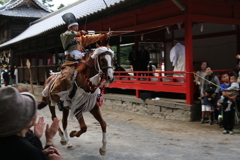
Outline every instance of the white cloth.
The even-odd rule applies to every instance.
[[[202,111],[211,111],[211,106],[209,105],[202,105]]]
[[[91,54],[91,58],[95,59],[96,57],[97,59],[98,55],[102,54],[100,53],[108,52],[112,54],[112,57],[114,57],[114,50],[113,52],[110,48],[104,47],[98,47],[94,52],[92,56]]]
[[[155,65],[151,65],[152,69],[152,71],[156,71],[156,66]],[[148,67],[148,71],[150,71],[150,68],[149,70],[150,66],[149,64]],[[154,76],[156,76],[156,73],[153,73]]]
[[[18,69],[16,67],[14,71],[15,79],[15,83],[18,84]]]
[[[155,65],[151,65],[152,69],[152,71],[156,71],[156,66]],[[148,64],[148,70],[149,72],[149,67],[150,67]]]
[[[72,58],[73,56],[75,60],[82,59],[82,57],[86,54],[82,52],[81,52],[78,50],[74,50],[69,53],[66,51],[65,50],[65,55],[69,55],[68,54],[72,56]]]
[[[227,90],[234,90],[238,91],[239,87],[239,84],[236,82],[231,83],[231,86],[226,89]]]
[[[97,100],[97,98],[100,94],[101,92],[99,88],[96,89],[93,93],[89,93],[85,92],[82,88],[78,87],[76,92],[74,96],[71,100],[70,109],[71,107],[70,117],[71,119],[75,116],[80,112],[81,113],[89,111],[93,109],[96,104]],[[76,111],[77,109],[77,113]]]
[[[173,71],[185,71],[185,46],[179,43],[177,43],[170,51],[170,60],[172,63],[172,64],[174,67]],[[185,74],[175,74],[172,76],[177,77],[185,77]]]

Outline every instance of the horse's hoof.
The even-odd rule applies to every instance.
[[[68,141],[67,148],[68,150],[72,150],[73,149],[73,145],[69,142]]]
[[[77,131],[75,130],[73,131],[71,131],[71,133],[69,135],[72,139],[75,135]]]
[[[70,150],[74,149],[73,146],[67,146],[67,149]]]
[[[66,145],[67,143],[67,141],[60,141],[61,145]]]
[[[102,156],[105,156],[106,155],[106,151],[103,151],[100,147],[99,152]]]

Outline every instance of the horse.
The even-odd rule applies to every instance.
[[[101,89],[105,86],[113,82],[114,78],[113,73],[113,62],[114,54],[112,50],[105,47],[100,47],[95,50],[93,54],[96,58],[92,59],[90,56],[86,61],[86,68],[80,72],[79,69],[80,65],[76,68],[72,79],[72,86],[68,92],[68,97],[67,101],[71,104],[67,107],[63,107],[62,114],[62,123],[63,131],[59,128],[58,132],[61,138],[60,143],[65,146],[66,144],[68,149],[73,149],[72,145],[69,141],[67,130],[67,119],[69,115],[69,111],[71,111],[70,115],[73,117],[75,116],[78,121],[80,125],[80,130],[78,131],[75,130],[70,132],[70,137],[79,137],[88,130],[84,120],[83,113],[89,111],[100,124],[102,131],[102,145],[99,150],[101,155],[106,155],[106,142],[107,144],[106,135],[106,128],[107,124],[102,117],[99,106],[103,100],[101,96]],[[55,106],[59,101],[61,97],[51,95],[50,91],[53,86],[56,79],[60,73],[53,73],[45,82],[43,86],[42,99],[41,103],[39,103],[38,108],[40,109],[48,105],[52,116],[52,119],[56,117]]]

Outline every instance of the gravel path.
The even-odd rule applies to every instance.
[[[101,108],[102,114],[108,125],[107,130],[107,153],[105,156],[101,156],[98,151],[101,146],[101,141],[102,135],[100,127],[97,121],[93,118],[91,114],[87,113],[84,114],[85,121],[88,127],[88,131],[79,138],[72,138],[70,139],[74,146],[74,150],[67,150],[65,146],[60,145],[59,141],[60,139],[58,134],[55,139],[55,143],[57,147],[63,155],[64,159],[71,160],[201,160],[211,160],[209,159],[223,160],[227,159],[236,160],[240,159],[239,153],[240,143],[239,144],[240,127],[236,126],[234,135],[222,135],[222,129],[216,124],[212,125],[206,124],[200,124],[200,122],[184,122],[168,120],[163,120],[156,118],[135,114],[128,113],[119,111],[109,110],[105,108]],[[44,116],[46,123],[51,123],[49,108],[47,107],[39,111],[39,116]],[[79,126],[76,120],[69,120],[68,131],[79,129]],[[57,111],[59,119],[61,119],[61,112]]]

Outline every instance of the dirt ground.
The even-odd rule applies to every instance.
[[[64,146],[60,145],[59,141],[60,139],[57,134],[54,142],[63,155],[64,159],[71,160],[177,160],[195,160],[202,159],[200,160],[216,159],[220,160],[229,159],[240,159],[239,154],[240,142],[239,144],[240,131],[240,127],[236,126],[234,130],[234,135],[222,135],[222,129],[217,124],[211,125],[207,124],[200,124],[200,122],[185,122],[169,120],[164,120],[147,116],[119,111],[111,110],[105,108],[101,108],[102,115],[108,125],[107,132],[107,153],[105,156],[101,156],[98,151],[101,146],[102,137],[100,125],[98,123],[88,112],[84,114],[85,121],[88,127],[88,131],[79,138],[69,138],[75,148],[73,150],[69,150]],[[50,113],[47,107],[38,112],[39,116],[44,116],[47,123],[51,123]],[[76,120],[69,119],[69,124],[68,131],[79,129],[79,126]],[[58,117],[61,119],[61,112],[57,110]]]

